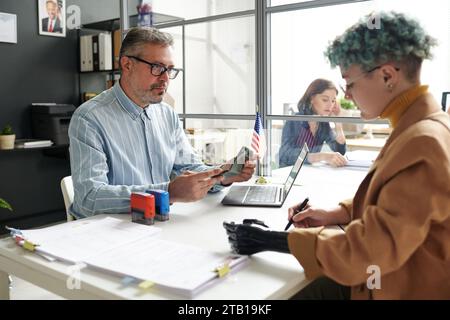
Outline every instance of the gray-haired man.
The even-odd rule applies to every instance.
[[[75,217],[84,217],[100,213],[111,213],[128,212],[130,204],[129,200],[131,192],[140,192],[150,189],[163,189],[169,192],[171,202],[188,202],[202,199],[209,190],[216,191],[220,189],[219,185],[248,180],[252,175],[255,167],[253,163],[247,163],[239,176],[225,179],[221,176],[216,177],[222,170],[205,166],[192,149],[185,135],[176,112],[162,100],[171,79],[175,79],[180,70],[174,67],[172,36],[152,28],[133,28],[128,33],[122,44],[120,55],[121,78],[119,83],[79,107],[72,118],[69,130],[72,178],[74,183],[75,196],[71,211]],[[176,179],[170,180],[172,174],[176,175]]]

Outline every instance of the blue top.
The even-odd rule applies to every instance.
[[[308,121],[287,121],[283,129],[282,136],[282,141],[279,153],[279,167],[283,167],[293,165],[297,159],[297,158],[304,143],[306,142],[311,153],[317,153],[321,151],[324,143],[327,143],[331,150],[338,152],[344,155],[346,151],[346,144],[341,144],[336,141],[336,135],[327,122],[318,122],[318,127],[315,136],[312,133]]]
[[[114,87],[104,92],[80,106],[73,115],[69,127],[71,171],[74,188],[74,201],[69,210],[75,217],[80,218],[102,213],[122,213],[130,211],[130,196],[132,192],[144,192],[148,189],[159,189],[167,191],[171,176],[179,175],[183,170],[202,171],[211,169],[211,167],[204,165],[189,143],[175,111],[165,103],[152,104],[145,108],[140,107],[127,97],[118,82]],[[221,190],[221,186],[215,185],[211,191]]]

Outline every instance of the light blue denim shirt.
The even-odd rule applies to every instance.
[[[176,113],[171,107],[164,103],[152,104],[143,109],[127,97],[118,82],[114,87],[104,92],[80,106],[73,115],[69,127],[71,172],[74,186],[74,201],[69,210],[77,219],[102,213],[125,213],[130,211],[130,196],[132,192],[142,192],[148,189],[162,189],[167,191],[171,175],[179,175],[183,170],[202,171],[212,168],[204,165],[189,143]],[[215,185],[210,191],[217,191],[221,189],[221,185]]]

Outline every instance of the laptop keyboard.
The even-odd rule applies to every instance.
[[[275,198],[277,193],[278,187],[273,186],[263,187],[257,186],[253,187],[253,186],[249,188],[249,189],[245,202],[258,202],[271,203],[275,202]]]

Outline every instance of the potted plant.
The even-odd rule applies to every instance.
[[[357,108],[352,101],[350,101],[344,98],[341,98],[339,101],[340,107],[341,105],[342,110],[347,110],[351,112],[345,112],[343,113],[350,116],[353,114],[353,110],[357,110]]]
[[[15,135],[12,129],[11,125],[6,125],[0,133],[0,149],[14,149]]]
[[[12,211],[12,207],[7,202],[1,198],[0,199],[0,208],[8,209],[8,210]]]
[[[344,98],[339,99],[339,103],[341,107],[341,115],[349,117],[360,117],[360,112],[356,106],[353,102]],[[343,123],[343,129],[345,134],[348,135],[357,135],[363,132],[364,124]]]

